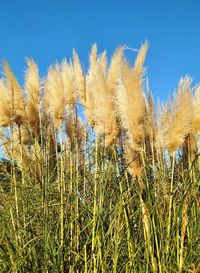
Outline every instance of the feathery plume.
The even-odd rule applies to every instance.
[[[176,149],[182,145],[186,137],[190,132],[191,128],[193,112],[192,103],[192,94],[190,89],[191,81],[190,77],[186,77],[181,79],[179,83],[177,92],[174,98],[170,113],[168,113],[168,117],[166,114],[167,110],[164,111],[163,116],[161,114],[161,120],[162,118],[161,124],[163,124],[162,133],[163,142],[165,146],[168,150],[172,156]]]
[[[147,107],[146,105],[147,111],[147,115],[146,130],[147,134],[150,138],[151,142],[155,137],[155,133],[156,121],[156,113],[155,111],[153,97],[151,92],[149,89],[147,96]]]
[[[24,87],[28,98],[27,100],[26,107],[26,111],[28,122],[35,135],[39,135],[39,126],[40,122],[39,117],[39,113],[40,93],[40,81],[38,69],[37,64],[31,59],[27,59],[27,68],[25,76],[25,82]]]
[[[118,80],[121,76],[121,67],[124,50],[124,47],[119,47],[114,54],[111,60],[111,62],[108,71],[108,75],[107,79],[109,87],[113,93],[113,95],[115,95],[114,92],[116,89],[116,85]]]
[[[144,70],[143,66],[148,46],[146,42],[139,51],[135,62],[133,68],[131,68],[125,59],[122,65],[122,79],[119,80],[117,92],[117,108],[119,116],[121,121],[122,127],[127,133],[127,145],[125,146],[126,160],[127,164],[130,164],[129,169],[128,168],[130,174],[139,178],[140,178],[142,173],[140,153],[145,140],[145,123],[147,115],[146,104],[143,88],[143,78]]]
[[[148,46],[146,43],[141,48],[139,52],[134,65],[132,69],[131,69],[125,60],[122,67],[122,79],[123,80],[119,81],[117,97],[118,99],[118,111],[121,118],[121,122],[124,129],[127,130],[128,139],[131,146],[134,151],[140,151],[143,143],[144,143],[145,134],[144,123],[147,115],[146,110],[146,105],[145,100],[142,83],[143,83],[143,76],[144,70],[143,66]]]
[[[95,123],[95,104],[93,90],[93,85],[92,87],[93,79],[93,73],[92,75],[91,71],[96,71],[97,65],[97,49],[96,45],[93,45],[89,57],[90,68],[89,69],[89,73],[90,74],[86,75],[86,101],[84,111],[88,121],[91,127],[94,127]]]
[[[107,67],[107,55],[105,50],[102,54],[101,53],[99,57],[98,55],[98,62],[102,70],[102,72],[105,78],[107,77],[108,70]]]
[[[194,91],[193,104],[194,114],[192,122],[193,128],[195,132],[195,135],[199,135],[200,133],[200,86],[197,86]]]
[[[54,125],[56,129],[60,128],[62,124],[63,117],[65,105],[65,97],[62,78],[60,73],[60,69],[58,65],[58,63],[55,67],[51,66],[49,69],[47,78],[45,82],[44,91],[44,100],[45,106],[47,113],[49,113],[52,119]]]
[[[1,96],[0,105],[0,126],[8,127],[10,123],[11,119],[11,114],[10,99],[7,88],[6,88],[4,79],[0,79],[0,92]]]
[[[106,142],[106,145],[111,145],[116,139],[119,133],[119,130],[116,118],[115,106],[115,102],[114,91],[117,85],[117,81],[120,76],[120,67],[122,60],[123,49],[119,48],[114,55],[111,62],[108,72],[105,66],[106,64],[106,56],[104,52],[98,59],[96,55],[97,51],[96,46],[93,46],[92,51],[90,57],[90,66],[87,89],[90,90],[93,97],[94,105],[95,125],[98,135],[105,138]]]
[[[40,96],[40,81],[38,67],[36,63],[35,63],[33,59],[27,59],[26,64],[27,62],[27,68],[25,76],[25,82],[24,86],[28,96],[28,99],[33,102],[37,105],[39,104]]]
[[[147,86],[148,90],[146,105],[147,113],[147,117],[145,121],[145,149],[148,156],[149,154],[150,158],[155,159],[155,155],[156,155],[154,148],[154,147],[156,143],[156,139],[157,123],[157,119],[155,110],[154,105],[154,103],[151,91],[150,92],[149,86]]]
[[[69,63],[68,64],[66,60],[64,60],[61,65],[61,75],[63,83],[64,93],[65,98],[67,106],[68,105],[72,104],[75,102],[74,85],[74,77],[73,66],[71,62]]]
[[[6,88],[8,92],[11,108],[11,117],[16,123],[16,124],[20,125],[23,123],[25,116],[24,118],[25,102],[23,92],[18,82],[10,68],[7,62],[4,62],[3,66],[4,68],[5,84]]]
[[[85,105],[86,96],[85,83],[85,77],[83,73],[82,68],[78,55],[74,49],[73,50],[73,60],[74,78],[75,92],[77,95],[77,96],[83,105]]]

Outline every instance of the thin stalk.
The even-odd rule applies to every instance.
[[[21,239],[19,233],[19,204],[18,199],[17,182],[15,172],[15,165],[13,157],[11,159],[11,174],[12,180],[14,184],[14,190],[15,202],[15,206],[17,219],[16,228],[17,240],[17,244],[21,245]],[[10,129],[11,149],[11,153],[13,156],[13,150],[14,152],[13,145],[13,127],[14,126],[10,125]]]
[[[22,183],[23,191],[24,193],[25,187],[24,189],[25,184],[24,175],[23,157],[23,147],[22,140],[21,131],[21,127],[19,124],[18,129],[19,136],[20,146],[20,153],[21,167],[20,165],[21,169]],[[26,219],[24,209],[24,200],[22,200],[22,209],[23,225],[24,229],[26,225]],[[22,242],[22,248],[24,244],[24,243],[25,242]],[[23,241],[23,237],[22,240]]]
[[[60,129],[60,150],[61,148],[60,155],[60,181],[58,181],[60,184],[60,240],[61,258],[61,272],[64,272],[64,248],[63,250],[64,242],[64,173],[63,156],[63,135],[62,126]]]
[[[76,141],[76,172],[76,191],[75,208],[75,215],[76,215],[75,219],[76,235],[76,249],[77,253],[79,253],[80,237],[80,232],[79,217],[80,219],[79,210],[79,172],[78,165],[79,155],[79,151],[78,146]],[[79,256],[77,254],[76,258],[77,262]]]
[[[179,254],[180,252],[179,265],[179,271],[177,272],[181,273],[182,271],[183,266],[184,262],[184,247],[185,235],[188,223],[188,216],[187,214],[188,204],[187,200],[185,200],[183,205],[182,214],[181,232],[181,236],[180,249]]]
[[[167,225],[167,233],[166,250],[166,254],[168,257],[169,251],[170,240],[171,226],[172,209],[173,199],[173,189],[174,177],[175,161],[175,151],[172,157],[172,161],[171,178],[170,189],[169,206],[168,222]]]
[[[86,122],[86,128],[84,138],[84,142],[85,140],[84,145],[84,162],[83,177],[83,202],[85,205],[86,199],[86,163],[87,147],[87,128],[88,126]]]
[[[154,231],[154,235],[156,247],[156,251],[158,259],[158,263],[159,273],[162,273],[162,266],[160,256],[160,252],[158,242],[158,238],[156,228],[155,220],[154,215],[152,221]]]
[[[94,273],[98,272],[97,271],[97,260],[95,252],[96,238],[96,231],[97,213],[97,191],[98,173],[98,136],[96,136],[95,154],[95,169],[94,186],[94,197],[93,214],[93,219],[92,236],[92,251],[93,261],[94,269],[93,267]]]

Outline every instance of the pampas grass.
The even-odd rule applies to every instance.
[[[96,44],[92,47],[89,57],[89,68],[85,72],[75,49],[71,61],[64,60],[60,63],[50,66],[46,77],[40,78],[38,68],[34,60],[28,58],[23,91],[8,64],[4,64],[4,73],[0,81],[0,145],[5,157],[0,160],[0,272],[46,272],[68,272],[72,273],[109,272],[142,272],[164,273],[175,272],[198,272],[200,260],[199,241],[200,228],[198,220],[200,216],[199,203],[199,112],[199,86],[193,86],[191,77],[181,78],[174,96],[156,108],[145,73],[144,65],[148,44],[144,43],[139,49],[133,67],[124,56],[125,47],[118,47],[109,63],[106,51],[98,55]]]

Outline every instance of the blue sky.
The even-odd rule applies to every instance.
[[[112,54],[117,45],[125,44],[129,47],[138,48],[144,40],[149,40],[150,46],[146,62],[148,76],[151,88],[155,98],[167,99],[168,94],[174,91],[180,77],[189,74],[194,77],[195,83],[200,82],[200,1],[196,0],[170,0],[166,1],[144,0],[139,1],[123,0],[125,1],[111,0],[92,1],[86,0],[79,1],[65,0],[50,1],[44,0],[15,0],[11,1],[0,0],[0,61],[4,60],[8,60],[14,72],[22,84],[23,80],[23,75],[25,68],[25,57],[33,57],[39,65],[41,75],[45,75],[50,64],[65,57],[71,58],[72,47],[76,49],[84,66],[87,67],[88,54],[93,43],[97,43],[100,52],[107,48],[108,55]],[[129,60],[133,61],[135,57],[135,52],[128,52]]]

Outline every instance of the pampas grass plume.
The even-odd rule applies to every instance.
[[[73,60],[74,78],[75,92],[77,95],[77,96],[82,104],[85,105],[86,97],[85,74],[84,76],[82,68],[78,55],[74,49],[73,51]]]
[[[35,135],[38,135],[39,131],[39,122],[40,124],[39,115],[40,94],[40,81],[38,68],[36,63],[31,59],[27,59],[27,68],[25,76],[25,82],[24,87],[28,98],[27,100],[26,107],[26,111],[28,122]]]
[[[49,69],[47,78],[45,82],[44,91],[44,100],[45,106],[47,113],[49,113],[52,119],[54,125],[57,129],[61,127],[62,123],[65,105],[65,99],[64,88],[62,79],[59,66],[58,64],[54,66],[51,66]]]
[[[69,64],[66,60],[62,60],[64,61],[61,64],[61,75],[63,84],[65,100],[67,105],[70,105],[74,103],[75,102],[74,85],[74,75],[72,62],[69,62]]]
[[[4,62],[3,65],[4,69],[5,83],[9,96],[11,111],[11,118],[17,123],[15,124],[21,125],[23,122],[25,117],[24,112],[25,114],[25,104],[24,95],[22,90],[9,65],[7,62]]]
[[[144,141],[145,136],[144,123],[147,115],[146,110],[146,106],[142,83],[143,83],[143,76],[144,70],[143,66],[148,46],[147,44],[144,44],[139,51],[134,65],[132,69],[131,69],[125,60],[122,67],[122,80],[119,82],[117,95],[118,101],[118,111],[121,118],[121,122],[123,127],[127,131],[129,142],[132,148],[136,151],[140,151],[141,148]]]
[[[174,97],[174,100],[172,105],[171,110],[167,117],[164,112],[163,119],[163,142],[171,155],[176,151],[176,149],[182,145],[187,135],[190,133],[192,125],[193,110],[192,99],[192,94],[190,88],[191,82],[191,78],[187,77],[181,79],[179,83],[177,92]]]
[[[10,100],[9,95],[7,89],[5,85],[5,81],[2,79],[0,79],[0,93],[1,97],[0,102],[0,126],[8,127],[10,123],[11,119],[11,115]]]

